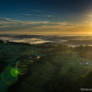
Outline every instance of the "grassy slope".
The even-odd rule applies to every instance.
[[[35,55],[40,55],[41,57],[39,62],[36,62],[30,65],[29,69],[29,73],[21,78],[21,76],[19,79],[17,83],[13,85],[9,88],[9,92],[14,92],[12,91],[19,92],[56,92],[56,91],[59,92],[80,92],[80,88],[83,87],[92,87],[91,83],[92,83],[91,79],[92,75],[91,71],[92,71],[91,65],[82,65],[80,64],[81,60],[81,58],[84,58],[89,59],[89,63],[91,64],[92,61],[91,60],[92,57],[91,52],[92,48],[90,47],[81,47],[73,49],[66,46],[54,44],[33,45],[22,44],[12,43],[4,43],[0,42],[0,56],[1,68],[1,72],[3,72],[4,67],[5,67],[9,66],[6,64],[10,64],[14,62],[19,58],[22,58],[26,56],[26,58],[32,55],[37,54]]]

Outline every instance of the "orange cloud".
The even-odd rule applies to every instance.
[[[43,21],[34,21],[36,22],[32,21],[26,21],[14,20],[6,18],[0,18],[0,33],[4,33],[19,34],[36,34],[40,35],[38,34],[47,35],[92,35],[92,24],[89,23],[91,22],[86,22],[78,24],[66,22],[59,22]]]

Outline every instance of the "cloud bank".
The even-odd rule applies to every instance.
[[[92,25],[89,25],[91,24],[87,22],[87,23],[74,24],[73,22],[73,24],[68,22],[59,22],[43,21],[27,21],[15,20],[7,18],[0,18],[0,33],[5,33],[5,32],[9,33],[7,32],[15,33],[13,32],[20,33],[27,33],[27,32],[31,33],[29,32],[34,33],[35,33],[52,34],[50,35],[55,34],[60,34],[58,35],[63,34],[61,35],[66,34],[76,34],[74,35],[79,34],[88,34],[92,33],[91,31],[92,29]]]

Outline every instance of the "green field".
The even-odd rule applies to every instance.
[[[32,45],[21,43],[14,43],[10,42],[0,41],[0,79],[0,88],[5,89],[5,92],[80,92],[81,88],[92,88],[92,47],[87,46],[83,47],[83,46],[73,48],[60,44],[49,43],[36,45]],[[6,77],[10,74],[11,77]],[[3,82],[3,87],[2,85]],[[8,81],[8,85],[7,83]]]

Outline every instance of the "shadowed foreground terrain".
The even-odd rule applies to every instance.
[[[83,47],[83,46],[73,48],[71,47],[65,46],[61,44],[56,44],[50,43],[35,45],[30,45],[22,43],[15,43],[4,41],[0,41],[0,76],[4,75],[2,81],[2,77],[0,77],[0,82],[3,81],[5,82],[3,82],[7,87],[5,88],[7,88],[6,92],[80,92],[81,88],[92,88],[92,47],[87,46]],[[22,70],[21,74],[19,71],[16,81],[14,79],[14,83],[9,84],[11,85],[6,85],[7,83],[6,77],[4,74],[5,71],[9,69],[10,65],[12,67],[17,67],[17,68]],[[20,66],[22,65],[26,66],[24,67]],[[2,83],[0,86],[2,87]],[[17,63],[18,61],[18,65]]]

